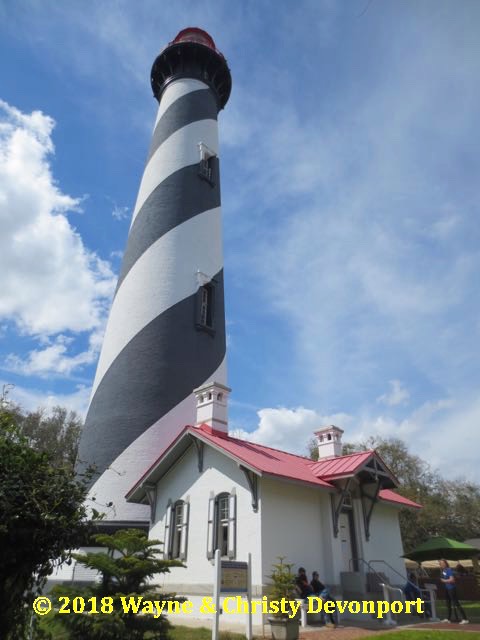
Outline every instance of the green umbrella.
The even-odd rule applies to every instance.
[[[422,562],[428,560],[437,560],[441,558],[447,558],[451,560],[460,560],[470,558],[480,553],[479,549],[470,545],[444,537],[434,537],[423,543],[408,553],[401,556],[418,562]]]

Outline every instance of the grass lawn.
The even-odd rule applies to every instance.
[[[459,601],[464,609],[467,616],[471,622],[475,622],[480,623],[480,602],[476,601],[464,601],[466,602]],[[442,599],[437,602],[437,615],[442,619],[446,617],[447,609]]]
[[[362,638],[362,640],[463,640],[476,640],[480,637],[480,633],[476,632],[465,633],[462,631],[453,631],[433,630],[415,630],[395,631],[387,633],[379,633]]]
[[[211,640],[211,630],[204,628],[193,628],[182,626],[174,626],[170,632],[170,640]],[[41,619],[39,626],[46,631],[52,634],[53,640],[68,640],[68,635],[61,624],[53,618],[53,614],[49,614]],[[219,633],[219,640],[245,640],[245,635],[226,631]]]
[[[211,640],[212,634],[211,629],[203,628],[193,628],[182,626],[176,626],[171,629],[170,636],[171,640]],[[219,640],[245,640],[245,634],[239,634],[227,631],[221,631],[219,635]]]

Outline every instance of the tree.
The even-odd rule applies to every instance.
[[[14,417],[19,431],[36,451],[49,452],[53,464],[66,465],[73,470],[75,464],[81,431],[83,425],[79,416],[73,411],[69,411],[64,407],[56,406],[48,412],[42,407],[35,411],[25,412],[18,406],[10,406],[10,411]]]
[[[444,536],[461,540],[476,536],[480,526],[480,486],[458,479],[453,481],[444,479],[437,470],[433,470],[428,463],[419,457],[410,453],[405,443],[397,438],[371,438],[353,449],[375,449],[400,481],[397,492],[421,504],[424,508],[413,511],[406,508],[400,512],[400,523],[405,550],[409,550],[433,536]]]
[[[33,594],[41,588],[56,563],[60,563],[69,557],[69,549],[76,548],[87,539],[89,527],[86,510],[83,505],[86,492],[85,483],[75,480],[70,463],[58,464],[53,453],[34,449],[17,424],[18,411],[12,411],[4,397],[0,403],[0,599],[0,625],[3,640],[21,640],[24,636],[26,617],[30,612]]]
[[[184,566],[181,562],[159,558],[161,542],[157,540],[148,540],[147,536],[141,529],[117,530],[113,535],[99,534],[94,537],[98,545],[106,548],[109,552],[74,554],[74,557],[87,567],[98,571],[101,575],[101,581],[84,589],[59,587],[54,590],[63,596],[71,593],[72,598],[82,596],[85,602],[94,597],[99,611],[103,603],[112,612],[107,615],[69,615],[57,614],[57,618],[68,631],[71,640],[140,640],[148,636],[149,640],[162,640],[168,637],[169,623],[163,615],[156,619],[151,614],[139,615],[138,611],[142,612],[142,605],[136,613],[136,606],[132,606],[128,612],[124,611],[123,597],[127,603],[138,603],[140,597],[144,600],[173,600],[172,594],[159,596],[155,590],[155,586],[148,581],[155,575],[169,572],[171,566]]]
[[[480,486],[460,479],[454,480],[446,480],[423,459],[409,452],[407,445],[401,439],[395,438],[371,438],[358,444],[344,444],[343,455],[360,451],[375,449],[385,463],[399,480],[400,484],[396,491],[402,495],[419,503],[424,507],[420,510],[401,509],[399,517],[404,548],[408,551],[433,536],[444,536],[460,540],[477,537],[480,526]],[[310,451],[314,443],[309,443]]]
[[[285,599],[288,603],[293,600],[299,597],[299,593],[296,588],[296,576],[293,572],[293,563],[286,563],[284,556],[278,556],[278,562],[272,564],[272,572],[269,576],[271,583],[269,587],[269,596],[271,601],[279,601]],[[279,611],[271,615],[281,618],[286,618],[290,615]],[[291,608],[288,604],[288,608],[291,612]]]

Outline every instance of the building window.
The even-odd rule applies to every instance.
[[[229,494],[224,494],[219,496],[218,495],[216,509],[216,538],[215,549],[220,549],[220,553],[222,557],[228,556],[229,510]]]
[[[236,554],[236,498],[235,494],[222,493],[209,499],[208,519],[207,548],[207,557],[213,559],[216,549],[219,549],[221,557],[234,559]]]
[[[169,559],[173,559],[186,560],[187,554],[188,519],[189,511],[189,504],[185,501],[179,500],[172,504],[171,503],[167,506],[164,546],[164,556]]]

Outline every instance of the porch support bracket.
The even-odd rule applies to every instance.
[[[157,493],[156,488],[156,484],[150,483],[146,483],[143,485],[150,509],[150,516],[152,524],[155,520],[156,502]]]
[[[340,514],[343,508],[345,501],[349,494],[349,489],[351,482],[352,478],[348,478],[348,479],[343,489],[339,490],[339,492],[335,494],[331,494],[332,517],[333,523],[333,527],[334,537],[337,538],[339,531],[339,520]]]
[[[378,497],[381,486],[381,478],[377,477],[373,495],[365,491],[364,485],[360,485],[360,491],[365,533],[366,540],[369,541],[370,537],[370,523],[374,508],[378,501]]]
[[[243,472],[245,476],[250,489],[251,497],[251,502],[252,508],[255,513],[258,511],[258,476],[253,472],[240,464],[240,468]]]
[[[196,450],[197,456],[198,470],[201,474],[203,472],[204,452],[204,443],[196,438],[192,436],[192,440]]]

